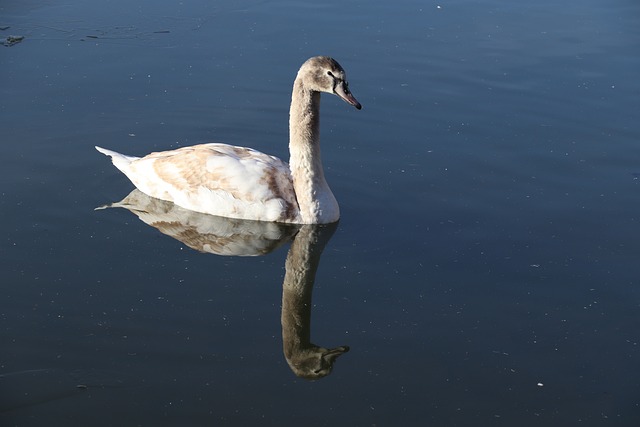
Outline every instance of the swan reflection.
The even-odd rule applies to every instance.
[[[276,223],[250,221],[218,217],[187,210],[172,203],[153,198],[136,189],[121,201],[97,208],[124,208],[132,212],[148,225],[198,251],[227,256],[252,256],[265,255],[287,242],[292,241],[285,263],[285,276],[283,286],[281,319],[284,355],[292,371],[299,377],[310,379],[322,378],[330,373],[337,357],[348,351],[348,346],[326,348],[312,344],[310,334],[312,290],[322,251],[337,228],[337,223],[326,225],[291,225]]]
[[[282,308],[281,318],[284,354],[289,366],[297,376],[310,379],[322,378],[330,373],[336,358],[349,350],[349,346],[343,346],[327,349],[311,343],[310,338],[310,330],[312,299],[312,290],[321,254],[325,246],[337,228],[337,222],[326,226],[310,225],[303,225],[292,243],[286,259],[285,267],[286,271],[283,285]]]
[[[183,243],[187,246],[198,251],[226,256],[250,256],[265,255],[293,238],[297,230],[297,226],[273,223],[232,219],[204,214],[188,210],[172,203],[151,197],[135,189],[121,201],[100,207],[99,209],[120,207],[128,210],[135,214],[139,219],[163,233]]]

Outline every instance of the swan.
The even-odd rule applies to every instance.
[[[111,157],[113,164],[128,177],[138,189],[149,196],[172,202],[186,209],[208,214],[239,219],[300,224],[326,224],[338,221],[340,215],[338,204],[325,179],[320,155],[319,130],[320,92],[333,93],[359,110],[362,106],[350,92],[345,72],[336,60],[325,56],[316,56],[304,62],[298,72],[293,85],[289,119],[289,164],[277,158],[249,148],[217,143],[209,143],[152,153],[142,158],[128,156],[96,146],[97,151]]]

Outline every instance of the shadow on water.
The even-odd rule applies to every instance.
[[[283,288],[281,320],[284,355],[292,371],[301,378],[318,379],[330,374],[335,360],[349,350],[348,346],[326,348],[312,344],[310,329],[311,321],[312,291],[321,254],[337,228],[337,223],[326,225],[294,225],[242,220],[218,217],[187,210],[172,203],[153,198],[136,189],[121,201],[99,208],[119,207],[129,210],[150,226],[198,251],[226,256],[257,256],[269,253],[287,242],[292,241],[286,260]]]

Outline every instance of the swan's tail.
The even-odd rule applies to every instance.
[[[110,157],[111,157],[113,164],[121,171],[126,174],[127,168],[129,164],[133,161],[138,159],[138,157],[128,156],[100,147],[96,146],[96,150]]]
[[[116,208],[120,207],[127,208],[128,205],[124,204],[120,202],[112,202],[114,203],[110,203],[104,204],[93,209],[96,210],[102,210],[112,208]]]

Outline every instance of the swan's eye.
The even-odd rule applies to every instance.
[[[331,70],[327,71],[327,75],[331,76],[331,77],[335,78],[335,77],[331,71],[329,71]]]

